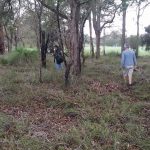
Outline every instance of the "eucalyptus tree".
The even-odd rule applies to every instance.
[[[89,18],[89,24],[90,38],[90,50],[92,58],[94,58],[94,46],[92,34],[92,21],[91,14],[93,13],[90,13]]]
[[[149,49],[150,51],[150,25],[146,27],[145,28],[145,32],[147,32],[143,35],[141,35],[141,39],[142,45],[143,47],[145,44],[147,52]]]
[[[121,4],[122,8],[121,6],[122,16],[122,32],[121,45],[121,51],[125,50],[124,49],[124,47],[126,40],[126,14],[128,6],[128,0],[121,0],[122,2],[122,6]]]
[[[142,15],[147,6],[150,5],[150,1],[148,0],[135,0],[135,3],[134,1],[136,8],[136,17],[137,31],[136,47],[136,56],[138,56],[139,50],[139,39],[140,31],[139,30],[140,18]]]
[[[134,2],[134,0],[121,0],[120,10],[122,13],[122,31],[121,46],[121,51],[125,50],[124,49],[124,46],[126,42],[126,16],[128,7],[132,5]]]
[[[4,39],[4,23],[9,20],[12,19],[13,19],[12,5],[13,1],[11,0],[1,0],[0,5],[0,54],[4,54],[5,50]]]
[[[87,19],[90,12],[90,9],[89,4],[90,0],[63,0],[65,1],[60,0],[59,2],[60,8],[63,4],[63,9],[59,9],[59,13],[56,5],[53,6],[49,4],[50,2],[51,1],[36,0],[40,2],[41,2],[42,5],[50,10],[56,14],[60,16],[58,17],[61,18],[65,21],[67,25],[68,41],[71,44],[67,44],[69,45],[70,52],[69,50],[69,59],[66,65],[66,70],[65,77],[67,82],[70,71],[71,67],[72,69],[72,73],[75,75],[80,75],[81,71],[81,60],[80,56],[83,49],[83,44],[84,36],[83,30],[86,19]],[[67,5],[64,5],[65,4]]]
[[[91,1],[93,17],[93,24],[96,37],[96,58],[99,58],[100,56],[100,45],[101,41],[100,39],[101,33],[103,29],[107,24],[111,24],[113,21],[115,17],[115,15],[119,7],[119,6],[116,2],[115,0],[95,0]]]

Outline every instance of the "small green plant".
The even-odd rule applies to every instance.
[[[65,142],[66,143],[70,146],[75,148],[80,144],[82,136],[81,132],[79,131],[80,130],[74,127],[68,132],[70,133],[65,134],[63,138],[63,139]]]

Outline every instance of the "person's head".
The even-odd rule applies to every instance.
[[[58,50],[58,46],[56,44],[54,47],[54,51],[57,51]]]
[[[129,44],[125,44],[124,47],[125,51],[126,50],[130,48]]]

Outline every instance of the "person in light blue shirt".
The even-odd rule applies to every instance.
[[[123,75],[125,82],[126,83],[128,79],[128,84],[131,85],[132,85],[132,77],[135,66],[136,68],[137,63],[135,53],[131,48],[129,48],[128,44],[127,46],[126,44],[125,49],[122,53],[121,59],[121,63],[123,70]]]

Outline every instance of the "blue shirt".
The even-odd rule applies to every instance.
[[[137,63],[135,53],[133,50],[129,49],[128,50],[124,50],[122,53],[121,62],[122,67],[126,67],[127,68],[129,66],[135,66]]]

